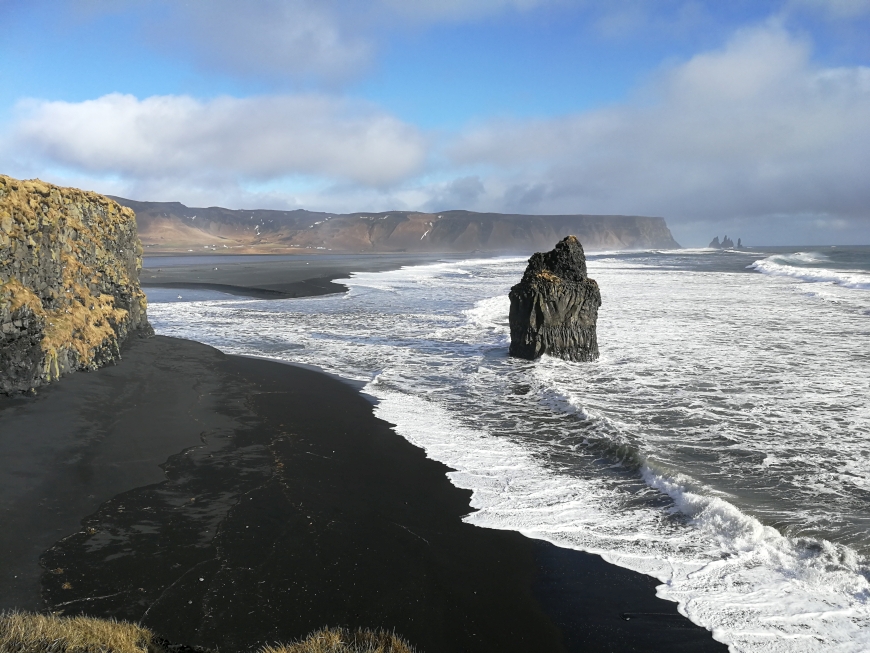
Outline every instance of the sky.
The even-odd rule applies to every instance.
[[[0,173],[79,187],[138,200],[179,201],[191,206],[324,210],[332,212],[459,209],[535,214],[625,214],[663,216],[683,246],[702,246],[725,234],[751,245],[870,244],[870,0],[245,0],[0,0]]]

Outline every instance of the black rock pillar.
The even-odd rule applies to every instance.
[[[598,284],[587,276],[585,255],[581,244],[575,236],[568,236],[557,244],[551,252],[536,253],[531,257],[521,282],[512,288],[509,295],[511,303],[509,316],[511,336],[510,355],[531,360],[546,354],[574,361],[590,361],[598,358],[596,327],[598,308],[602,304]]]

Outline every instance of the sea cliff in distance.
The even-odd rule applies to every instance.
[[[432,213],[401,211],[341,214],[298,210],[231,210],[218,207],[192,208],[177,202],[143,202],[113,197],[116,202],[135,210],[141,239],[147,253],[232,249],[234,253],[255,252],[261,253],[284,252],[288,250],[347,252],[523,252],[547,250],[566,235],[576,235],[587,249],[679,249],[663,217],[609,215],[532,215],[485,213],[457,210]]]

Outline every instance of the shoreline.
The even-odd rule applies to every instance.
[[[140,274],[140,285],[145,288],[208,290],[261,299],[280,299],[310,297],[346,292],[348,287],[336,281],[357,272],[378,272],[398,269],[404,266],[422,265],[461,259],[460,255],[398,254],[335,255],[269,255],[199,255],[186,257],[166,257],[169,264],[161,264],[158,257],[147,257]],[[197,262],[197,258],[208,259],[208,262]],[[232,260],[232,256],[239,256],[237,261]]]
[[[444,465],[431,460],[373,415],[371,402],[349,384],[317,371],[267,360],[227,355],[200,343],[159,336],[127,342],[121,363],[94,372],[74,374],[30,397],[3,398],[0,403],[0,437],[8,447],[18,438],[18,456],[0,462],[0,479],[29,477],[29,492],[2,493],[16,527],[0,535],[2,608],[39,608],[139,620],[173,642],[244,651],[262,642],[294,639],[325,625],[392,628],[422,651],[477,650],[725,651],[708,633],[677,614],[676,605],[655,597],[656,580],[608,564],[598,556],[559,548],[514,532],[476,528],[460,520],[469,510],[470,492],[451,486]],[[38,506],[53,488],[55,501],[47,511]],[[26,568],[25,578],[13,586],[9,576]],[[12,532],[21,545],[9,556]],[[40,433],[36,440],[22,438],[25,432]]]

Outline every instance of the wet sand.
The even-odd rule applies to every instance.
[[[216,255],[147,257],[139,280],[146,287],[210,290],[265,299],[274,299],[320,295],[346,291],[347,287],[333,280],[349,277],[352,272],[370,272],[397,269],[402,266],[432,263],[449,258],[462,258],[458,255],[397,254],[341,255]]]
[[[72,375],[30,397],[0,398],[0,446],[12,454],[0,459],[0,515],[0,608],[44,609],[138,620],[171,640],[229,651],[249,650],[262,643],[296,638],[327,624],[391,628],[425,651],[726,651],[705,632],[678,615],[675,605],[655,598],[656,581],[608,564],[597,557],[531,540],[513,532],[479,529],[460,521],[469,511],[469,492],[452,487],[445,475],[447,467],[431,460],[373,416],[371,404],[353,387],[315,371],[263,360],[227,356],[203,344],[157,336],[128,342],[119,365]]]

